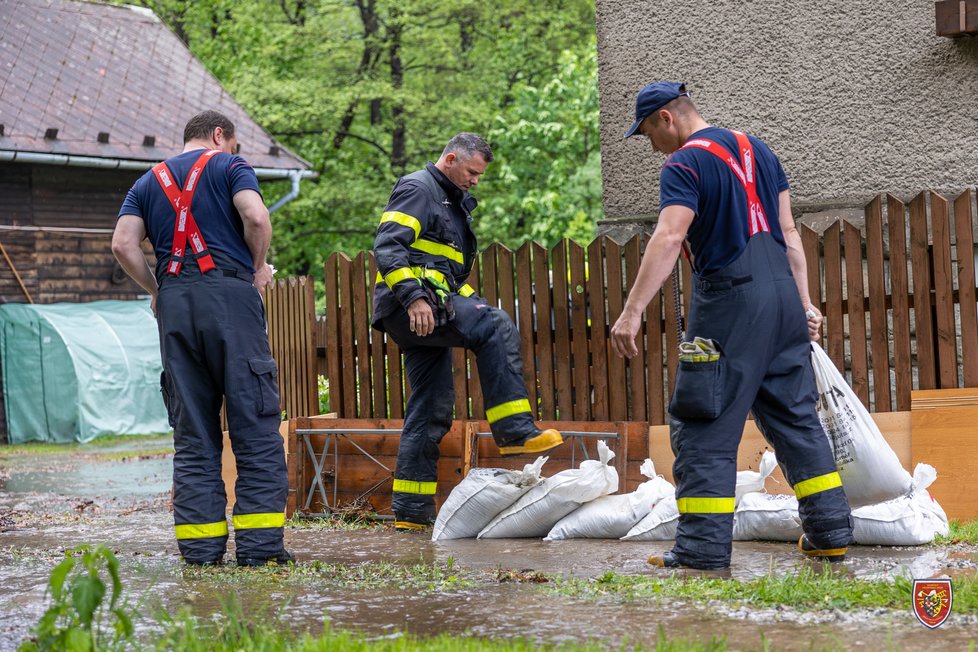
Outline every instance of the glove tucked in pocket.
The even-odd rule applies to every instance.
[[[670,415],[686,419],[712,419],[718,417],[722,409],[723,369],[724,360],[718,343],[710,339],[695,337],[692,342],[684,342],[679,345],[680,355],[673,395],[669,407]]]

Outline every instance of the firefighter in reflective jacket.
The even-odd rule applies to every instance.
[[[478,249],[471,225],[471,212],[478,202],[469,193],[494,157],[488,144],[476,134],[460,133],[451,139],[437,162],[397,180],[377,230],[374,248],[378,270],[374,294],[374,327],[391,335],[402,351],[411,388],[396,464],[392,506],[397,530],[419,530],[434,522],[439,443],[452,424],[454,405],[451,347],[464,347],[475,352],[491,430],[503,456],[542,452],[563,443],[558,430],[540,430],[535,424],[523,377],[517,328],[505,312],[489,305],[465,283]]]

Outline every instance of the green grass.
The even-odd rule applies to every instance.
[[[333,587],[360,590],[388,589],[427,592],[448,592],[475,587],[485,576],[481,573],[456,567],[454,559],[450,556],[444,565],[420,562],[411,566],[382,561],[370,561],[355,565],[331,564],[319,561],[306,562],[293,566],[270,566],[258,568],[240,568],[235,566],[213,567],[188,567],[182,571],[185,579],[204,580],[213,585],[244,585],[252,587],[264,584],[301,583],[319,580]]]
[[[962,542],[960,543],[978,544],[978,519],[963,523],[956,521],[951,521],[948,536],[939,536],[935,539],[934,544],[939,545],[944,545]]]
[[[93,452],[92,449],[105,448],[131,442],[145,442],[168,437],[172,442],[172,435],[156,434],[154,435],[106,435],[85,443],[77,442],[53,443],[43,442],[9,445],[0,447],[0,459],[8,455],[42,454],[53,453]],[[131,455],[138,454],[134,451]],[[172,452],[172,445],[169,451]]]
[[[708,577],[673,575],[669,577],[625,576],[610,572],[596,579],[556,578],[549,589],[562,595],[592,599],[610,598],[625,601],[652,600],[667,602],[682,601],[696,603],[721,601],[757,607],[784,606],[806,611],[829,609],[851,610],[867,608],[906,610],[910,602],[911,580],[899,576],[894,582],[853,578],[844,572],[826,568],[817,572],[808,567],[801,567],[797,574],[770,575],[746,581]],[[958,577],[954,582],[954,613],[978,615],[978,577]]]

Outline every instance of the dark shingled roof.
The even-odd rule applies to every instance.
[[[0,0],[0,150],[73,155],[156,162],[183,150],[183,128],[190,117],[203,110],[214,109],[226,114],[235,124],[242,155],[256,168],[307,169],[309,164],[274,141],[232,98],[171,30],[149,10],[67,0]],[[156,139],[152,146],[144,145],[147,135]],[[55,138],[44,136],[52,129],[58,130]]]

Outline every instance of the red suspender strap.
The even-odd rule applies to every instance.
[[[190,210],[197,183],[205,166],[221,150],[207,150],[197,159],[188,176],[182,193],[173,179],[172,174],[163,162],[153,167],[153,172],[176,213],[171,256],[167,271],[171,275],[179,275],[188,238],[195,256],[201,273],[207,273],[215,268],[211,255],[207,253],[204,239]]]
[[[748,138],[744,133],[732,131],[737,140],[743,168],[733,155],[716,142],[700,138],[688,140],[682,148],[696,147],[710,152],[725,162],[745,189],[748,201],[749,227],[751,237],[759,232],[770,232],[763,206],[757,194],[756,173],[753,150]]]

